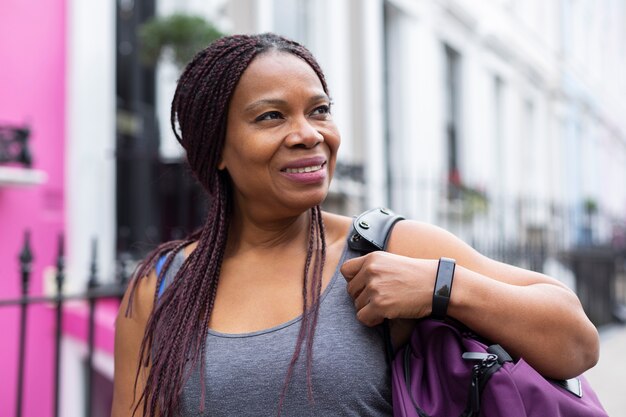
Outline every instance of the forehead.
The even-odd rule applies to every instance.
[[[295,91],[304,92],[309,91],[313,94],[325,94],[322,84],[316,73],[306,61],[290,53],[275,51],[271,51],[255,57],[244,72],[235,89],[232,101],[242,105],[245,101],[257,99],[261,96],[286,93]]]

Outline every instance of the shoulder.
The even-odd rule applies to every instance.
[[[146,276],[135,278],[129,286],[121,303],[115,325],[115,334],[114,361],[115,365],[114,376],[114,388],[112,406],[112,415],[119,416],[125,416],[129,415],[128,411],[135,405],[135,401],[142,391],[144,382],[147,376],[148,368],[138,366],[142,342],[148,321],[153,309],[153,303],[156,286],[156,275],[153,271]],[[139,368],[143,371],[139,373],[139,380],[135,380],[136,373]]]
[[[128,287],[121,302],[116,322],[116,330],[129,330],[136,327],[144,327],[152,311],[153,307],[157,279],[156,273],[153,269],[147,276],[141,277],[135,277]]]
[[[390,236],[387,251],[399,255],[423,258],[439,258],[444,253],[451,249],[455,250],[462,245],[466,251],[471,248],[454,235],[442,228],[428,223],[408,219],[397,222],[394,226]],[[324,223],[330,240],[345,239],[352,227],[354,218],[342,215],[324,212]]]
[[[336,214],[328,212],[323,212],[324,225],[327,237],[327,241],[331,243],[334,242],[345,241],[349,231],[352,226],[352,218],[347,216],[341,215]]]
[[[191,253],[195,250],[198,244],[198,241],[194,241],[190,243],[183,248],[182,251],[184,255],[184,259],[187,259]]]
[[[411,220],[404,220],[397,223],[396,224],[389,239],[388,251],[397,254],[416,258],[433,259],[437,259],[443,256],[451,256],[455,254],[470,254],[477,257],[478,253],[467,244],[453,234],[442,228],[428,223]]]

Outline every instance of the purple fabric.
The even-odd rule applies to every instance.
[[[422,320],[417,324],[410,341],[412,352],[410,365],[411,373],[411,386],[407,388],[404,378],[404,355],[406,347],[398,351],[392,365],[392,388],[394,417],[420,417],[412,401],[431,417],[459,417],[465,410],[469,396],[473,363],[462,358],[463,352],[486,352],[487,346],[466,334],[462,334],[456,327],[433,320]],[[482,392],[479,417],[608,417],[585,378],[581,376],[583,397],[579,398],[540,375],[522,359],[516,362],[507,362],[491,376]]]

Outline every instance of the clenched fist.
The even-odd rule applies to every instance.
[[[416,319],[429,315],[432,307],[433,290],[438,263],[436,259],[417,259],[393,254],[388,252],[376,251],[360,257],[351,259],[345,262],[340,269],[348,284],[347,288],[350,296],[354,299],[358,320],[368,326],[374,326],[381,323],[385,319],[412,318]]]

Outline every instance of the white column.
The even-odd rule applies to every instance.
[[[342,142],[338,157],[347,162],[353,162],[354,148],[353,144],[352,119],[352,66],[350,46],[351,34],[350,10],[348,0],[316,0],[309,8],[309,24],[310,29],[308,35],[309,43],[308,47],[318,60],[325,74],[334,103],[333,110],[333,117],[341,133]]]
[[[274,26],[273,17],[274,15],[273,10],[274,4],[273,0],[256,0],[255,26],[254,31],[261,33],[272,31]]]
[[[360,89],[363,98],[359,116],[355,116],[356,122],[361,124],[363,137],[358,139],[362,140],[365,148],[364,159],[366,190],[366,207],[388,206],[387,195],[387,170],[385,134],[385,108],[384,95],[385,91],[384,78],[384,13],[384,4],[382,0],[370,0],[361,3],[361,21],[359,37],[361,44],[360,66],[362,73],[362,84],[355,87]]]
[[[412,144],[410,159],[414,172],[414,179],[410,185],[416,191],[412,198],[416,217],[427,222],[437,222],[438,213],[442,208],[442,187],[447,179],[446,164],[446,130],[444,113],[446,88],[445,83],[444,48],[438,35],[434,15],[433,5],[424,8],[419,20],[415,20],[414,24],[416,33],[413,42],[407,42],[410,46],[406,53],[413,57],[411,71],[406,74],[407,82],[412,79],[415,85],[413,90],[408,90],[407,104],[409,107],[406,141]]]
[[[68,287],[81,287],[87,276],[90,257],[91,239],[98,237],[98,276],[109,278],[113,276],[114,268],[116,210],[115,185],[115,2],[104,1],[96,2],[87,2],[80,0],[70,0],[68,4],[67,35],[67,114],[66,127],[67,131],[66,150],[66,197],[68,265]]]

